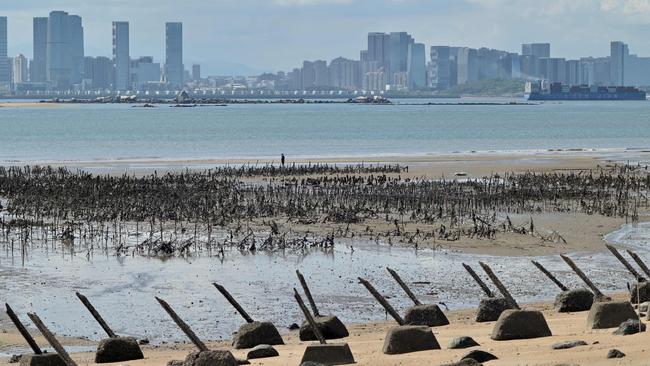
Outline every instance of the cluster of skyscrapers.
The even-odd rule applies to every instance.
[[[200,65],[193,65],[190,72],[186,71],[183,62],[183,24],[169,21],[165,28],[165,64],[156,63],[152,56],[131,57],[129,22],[115,20],[112,24],[112,55],[93,57],[84,55],[84,30],[81,16],[53,10],[48,17],[33,18],[33,57],[30,61],[22,53],[10,59],[7,54],[7,17],[0,17],[0,91],[14,90],[17,94],[35,92],[98,91],[102,92],[194,89],[206,91],[234,90],[323,91],[429,91],[444,90],[457,85],[490,79],[540,79],[572,85],[580,84],[610,86],[650,86],[650,58],[630,54],[628,45],[620,41],[611,42],[609,56],[572,59],[552,57],[550,43],[537,43],[523,44],[519,53],[486,48],[476,48],[453,46],[432,46],[427,50],[423,43],[417,43],[408,32],[373,32],[368,34],[366,48],[360,51],[359,60],[339,57],[328,62],[324,60],[304,61],[301,66],[287,73],[267,74],[240,82],[217,77],[201,78]]]
[[[182,23],[176,22],[166,23],[165,36],[165,63],[163,67],[150,56],[132,58],[130,53],[129,38],[129,23],[124,21],[115,21],[112,25],[112,57],[101,56],[97,57],[86,56],[84,50],[84,30],[81,17],[62,11],[51,11],[48,17],[37,17],[33,19],[33,58],[29,61],[22,53],[11,59],[7,54],[7,17],[0,17],[0,91],[11,89],[18,92],[43,91],[93,90],[127,91],[125,90],[151,89],[155,90],[168,89],[177,90],[183,88],[185,80],[191,79],[183,64],[183,36]],[[200,76],[200,65],[193,65],[193,73]]]
[[[375,91],[394,90],[399,91],[444,90],[457,85],[491,79],[541,79],[573,85],[581,84],[611,86],[650,86],[650,59],[630,54],[628,46],[620,41],[611,42],[610,56],[597,58],[587,57],[573,60],[551,57],[551,45],[547,43],[523,44],[521,54],[494,49],[451,46],[431,46],[427,63],[424,44],[418,43],[406,32],[380,33],[368,33],[367,49],[361,51],[359,60],[337,58],[328,63],[323,60],[303,62],[302,68],[297,68],[288,73],[278,73],[275,85],[276,90],[319,90],[338,89]]]

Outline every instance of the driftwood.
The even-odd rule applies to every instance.
[[[80,300],[83,304],[89,311],[93,317],[99,324],[107,334],[111,338],[116,338],[117,336],[97,311],[87,298],[87,297],[80,293],[76,291],[76,295]]]
[[[56,351],[67,366],[77,366],[74,360],[73,360],[53,334],[35,313],[28,313],[29,317],[45,338],[48,342]]]
[[[624,257],[620,254],[618,250],[612,246],[608,244],[604,245],[624,266],[635,278],[636,280],[640,282],[645,281],[645,280]]]
[[[502,294],[511,304],[515,309],[520,309],[519,305],[496,275],[492,270],[487,264],[483,262],[479,262],[480,265],[492,281]]]
[[[29,345],[35,354],[42,354],[42,351],[36,342],[31,335],[24,326],[13,310],[10,305],[6,303],[6,312],[9,317],[18,330],[19,332]]]
[[[403,281],[399,275],[393,269],[386,267],[386,268],[391,275],[405,292],[409,298],[413,301],[415,305],[421,305],[421,303],[406,284]]]
[[[364,279],[359,277],[358,279],[361,284],[365,287],[384,308],[394,319],[399,325],[404,325],[404,320],[399,314],[387,301],[368,281]]]
[[[634,260],[639,266],[646,275],[649,279],[650,277],[650,270],[641,258],[634,252],[630,250],[627,250],[627,252]]]
[[[314,314],[314,316],[319,317],[320,315],[319,311],[313,298],[310,290],[303,275],[298,271],[300,270],[295,270],[302,288],[309,302],[311,307]]]
[[[597,298],[604,298],[606,297],[580,269],[576,265],[570,258],[564,255],[559,255],[583,281],[594,293]]]
[[[238,312],[244,319],[247,323],[253,323],[254,321],[241,306],[230,294],[224,287],[216,283],[212,283],[218,290],[227,300]]]
[[[314,319],[305,305],[300,295],[294,287],[294,296],[299,306],[311,328],[314,334],[321,344],[326,344],[326,341]]]
[[[531,260],[532,263],[544,274],[552,281],[563,291],[568,291],[568,288],[564,285],[552,274],[543,266],[538,262],[534,260]]]
[[[462,265],[471,276],[481,288],[484,292],[489,298],[493,298],[495,296],[489,288],[478,275],[470,266],[464,263]]]
[[[177,325],[200,351],[207,351],[209,350],[206,345],[202,342],[189,326],[188,324],[183,321],[171,307],[168,303],[161,299],[157,297],[155,298],[163,308]]]

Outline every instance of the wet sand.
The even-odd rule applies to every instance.
[[[486,364],[495,366],[504,365],[648,365],[650,357],[650,333],[646,332],[628,336],[617,336],[612,334],[613,329],[601,330],[591,330],[586,328],[587,312],[564,314],[555,313],[550,303],[536,303],[524,308],[542,310],[554,336],[527,340],[505,341],[494,341],[489,338],[495,322],[477,323],[473,321],[474,309],[464,310],[446,313],[451,323],[447,326],[431,328],[443,350],[418,352],[404,355],[384,355],[381,351],[386,330],[396,324],[389,322],[356,325],[348,326],[351,336],[344,340],[330,341],[330,343],[347,342],[350,346],[358,365],[374,365],[378,366],[399,365],[438,365],[457,361],[470,350],[479,349],[492,353],[500,358]],[[188,353],[194,351],[189,343],[163,345],[159,347],[143,346],[145,360],[124,362],[115,365],[145,366],[164,365],[169,361],[175,359],[184,359]],[[284,337],[286,345],[275,347],[280,352],[280,357],[255,360],[251,360],[251,364],[270,366],[298,365],[305,347],[314,342],[300,342],[295,331]],[[447,345],[450,340],[459,336],[471,336],[482,346],[463,350],[448,350]],[[552,350],[551,345],[555,343],[575,340],[584,340],[588,345],[566,350]],[[93,352],[75,353],[72,357],[81,365],[93,364]],[[9,333],[0,333],[0,344],[5,343],[21,344],[9,329]],[[625,358],[616,360],[606,359],[607,352],[613,347],[627,354]],[[215,343],[208,343],[208,348],[232,350],[226,341]],[[234,350],[233,354],[239,358],[245,358],[246,350]],[[68,345],[86,343],[68,339],[63,342]],[[617,295],[622,299],[624,295]]]
[[[405,178],[453,179],[480,178],[496,174],[530,172],[560,172],[577,171],[602,168],[627,162],[646,164],[650,161],[650,152],[643,150],[629,150],[621,149],[597,151],[593,150],[520,152],[480,152],[472,153],[464,152],[444,154],[428,155],[325,157],[312,158],[287,156],[287,164],[364,164],[399,164],[408,166],[409,170],[400,175]],[[120,175],[126,173],[136,175],[150,174],[154,171],[162,172],[169,171],[180,171],[188,169],[206,169],[223,165],[240,165],[244,164],[255,165],[279,164],[279,159],[260,158],[202,159],[189,159],[171,160],[162,158],[150,159],[139,159],[83,161],[36,161],[28,162],[14,161],[10,165],[41,165],[64,166],[74,169],[82,169],[90,172]]]

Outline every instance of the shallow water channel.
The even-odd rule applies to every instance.
[[[368,279],[401,312],[412,304],[384,268],[389,266],[396,270],[424,303],[442,303],[441,307],[453,310],[476,306],[483,294],[460,264],[468,263],[485,278],[478,264],[479,260],[488,262],[520,303],[552,299],[559,290],[531,264],[529,257],[496,257],[466,254],[440,250],[418,250],[380,245],[368,241],[339,240],[331,253],[313,252],[307,255],[291,254],[243,254],[237,251],[227,251],[223,261],[216,257],[204,256],[166,259],[139,257],[92,256],[47,250],[47,245],[28,252],[23,262],[20,253],[12,255],[6,248],[0,254],[0,275],[3,299],[10,304],[26,324],[31,324],[25,313],[34,311],[59,335],[82,337],[98,340],[106,336],[74,294],[77,290],[88,297],[116,333],[149,339],[153,343],[185,341],[184,337],[153,297],[158,296],[166,300],[193,328],[198,335],[206,340],[228,339],[244,321],[210,283],[217,282],[225,286],[255,320],[272,320],[283,333],[291,323],[301,323],[299,309],[292,296],[293,287],[300,286],[294,271],[299,270],[304,274],[322,313],[338,315],[345,323],[387,320],[384,310],[358,282],[357,277]],[[633,279],[610,253],[571,254],[575,261],[603,291],[622,291]],[[650,262],[650,223],[624,227],[610,235],[606,239],[621,244],[630,244],[644,260]],[[558,256],[536,258],[569,287],[583,286],[580,280]]]

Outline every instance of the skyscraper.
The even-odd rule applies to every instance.
[[[615,86],[621,86],[624,84],[625,76],[625,60],[629,55],[629,51],[628,47],[625,43],[618,41],[613,41],[610,45],[610,83]]]
[[[195,81],[199,81],[201,78],[201,68],[200,64],[193,64],[192,67],[192,79]]]
[[[94,89],[109,89],[113,81],[113,62],[107,57],[84,57],[84,79],[91,80],[91,87]]]
[[[317,87],[324,87],[329,85],[329,71],[327,67],[327,62],[323,60],[317,60],[313,62],[315,79],[314,80],[314,85]]]
[[[183,84],[183,76],[184,72],[183,57],[182,22],[168,22],[166,25],[166,49],[165,72],[165,78],[170,87],[177,88],[182,88]]]
[[[46,71],[47,81],[50,82],[54,89],[63,90],[70,88],[71,85],[80,82],[83,71],[83,59],[84,55],[83,36],[83,30],[81,17],[74,15],[70,15],[66,12],[62,11],[52,11],[49,16],[47,23]]]
[[[389,54],[388,52],[390,36],[386,33],[372,32],[368,34],[367,60],[363,61],[375,61],[383,63],[389,61]]]
[[[28,60],[24,55],[20,54],[13,59],[13,83],[24,83],[28,81]]]
[[[426,65],[425,45],[421,43],[410,43],[408,49],[408,88],[411,90],[416,90],[426,88]]]
[[[11,73],[9,61],[8,56],[8,40],[7,21],[7,17],[0,17],[0,84],[7,84],[11,82]]]
[[[528,44],[522,44],[522,56],[533,56],[539,58],[550,58],[550,43],[530,43]]]
[[[130,61],[129,38],[129,23],[122,21],[114,21],[112,24],[112,49],[114,77],[113,78],[113,89],[118,90],[125,90],[129,89],[130,83]]]
[[[406,73],[408,69],[408,53],[409,45],[414,42],[413,38],[406,32],[390,32],[389,45],[388,49],[389,55],[388,67],[389,73],[388,78],[390,83],[394,83],[394,77],[396,73]]]
[[[71,84],[77,84],[81,82],[84,70],[84,33],[81,16],[76,15],[68,15],[68,22],[70,41],[70,55],[71,59],[70,70],[70,80]]]
[[[447,89],[450,85],[451,73],[450,46],[432,46],[430,51],[431,65],[429,69],[429,77],[430,81],[429,86],[438,90]]]
[[[47,45],[48,23],[48,17],[35,17],[33,20],[33,58],[30,70],[30,81],[35,82],[45,82],[47,79]]]

